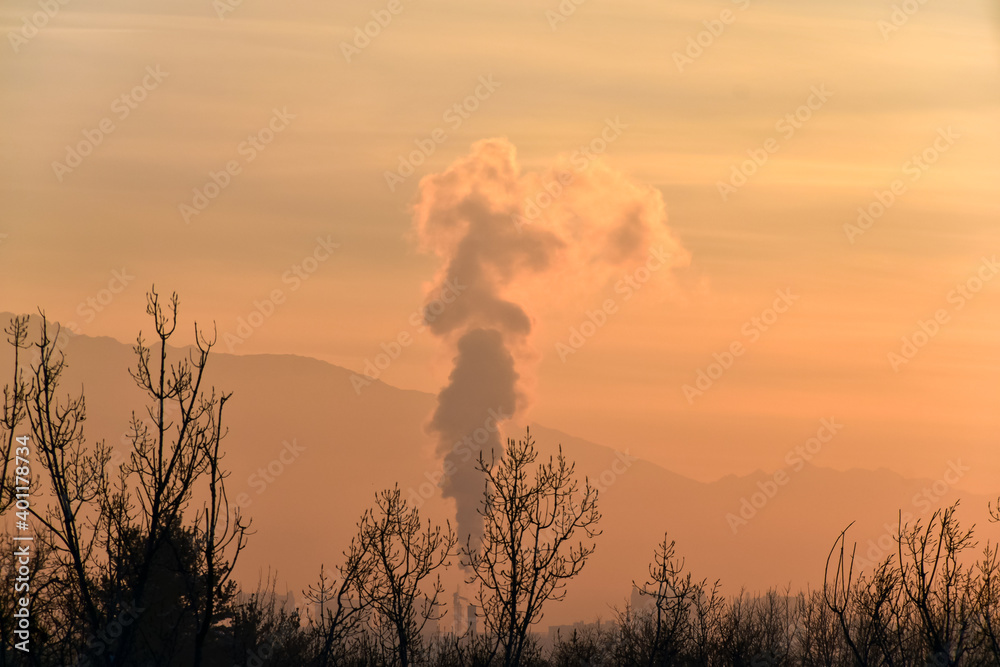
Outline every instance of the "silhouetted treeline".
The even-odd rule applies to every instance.
[[[479,510],[483,533],[463,537],[422,517],[395,487],[376,494],[373,505],[359,518],[355,535],[333,568],[320,567],[316,582],[303,592],[307,605],[296,609],[275,593],[274,577],[260,582],[252,593],[241,593],[230,575],[251,534],[249,522],[228,504],[223,451],[225,394],[218,394],[201,382],[215,340],[195,329],[196,345],[177,359],[169,358],[167,344],[177,326],[177,295],[164,305],[154,290],[147,301],[157,338],[151,346],[138,338],[132,379],[148,398],[147,413],[133,416],[125,455],[84,437],[85,399],[60,386],[64,364],[57,338],[43,318],[32,342],[27,318],[16,318],[6,332],[14,358],[14,375],[5,387],[0,432],[3,480],[0,486],[0,514],[30,523],[34,537],[28,552],[0,549],[0,665],[324,667],[399,665],[481,666],[552,665],[859,666],[1000,665],[1000,560],[996,545],[977,546],[971,529],[961,527],[955,506],[938,510],[928,521],[898,525],[895,553],[868,571],[858,571],[844,531],[833,541],[821,590],[724,597],[717,582],[693,579],[667,535],[651,556],[649,571],[610,620],[539,635],[543,609],[563,595],[599,545],[599,494],[562,454],[540,460],[530,433],[477,462],[484,484]],[[458,623],[443,599],[442,571],[460,565],[476,614]],[[30,471],[19,457],[20,435],[30,435]],[[31,475],[30,509],[23,503],[23,475]],[[23,620],[13,612],[28,603],[28,645]],[[25,532],[10,521],[4,543]],[[15,581],[30,581],[28,592],[16,590]],[[990,508],[993,521],[1000,521],[1000,508]]]

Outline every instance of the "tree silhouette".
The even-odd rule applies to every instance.
[[[591,541],[601,532],[596,528],[601,516],[597,508],[598,491],[585,479],[582,490],[575,474],[575,464],[569,463],[560,449],[556,457],[536,465],[538,455],[529,430],[523,440],[508,439],[507,453],[501,457],[494,451],[490,462],[480,453],[477,469],[485,476],[484,494],[479,511],[484,523],[483,538],[475,544],[470,536],[462,550],[462,563],[469,571],[468,583],[478,583],[477,599],[483,611],[485,624],[495,639],[493,653],[501,656],[504,667],[519,665],[527,645],[529,629],[541,620],[544,604],[564,598],[566,583],[580,572],[596,547]]]
[[[722,597],[708,580],[694,580],[667,534],[657,546],[644,584],[632,584],[649,606],[634,604],[610,622],[557,633],[549,650],[531,634],[548,602],[563,599],[568,585],[594,553],[600,515],[597,492],[562,453],[540,461],[531,434],[477,461],[485,483],[479,508],[484,537],[460,547],[450,524],[438,526],[405,501],[398,487],[376,493],[374,505],[362,514],[335,580],[321,567],[319,581],[304,593],[320,612],[303,625],[304,613],[278,604],[273,577],[250,596],[239,594],[232,570],[247,541],[249,524],[228,502],[222,444],[226,431],[222,414],[231,396],[206,388],[205,371],[214,342],[195,326],[195,345],[180,352],[169,346],[177,325],[177,295],[165,303],[151,290],[146,305],[157,335],[152,345],[138,338],[132,378],[148,400],[146,414],[132,415],[123,464],[113,465],[111,447],[85,436],[85,396],[64,392],[66,366],[57,325],[17,316],[5,330],[15,360],[0,414],[1,509],[17,500],[11,465],[19,434],[29,434],[32,447],[32,514],[36,541],[28,563],[20,562],[11,549],[0,550],[0,579],[9,582],[30,571],[32,653],[14,650],[16,593],[10,585],[0,591],[0,666],[85,667],[128,665],[166,667],[243,664],[258,667],[357,665],[532,666],[779,665],[842,667],[1000,664],[1000,549],[990,542],[978,553],[973,531],[959,524],[957,503],[912,524],[897,523],[895,552],[866,571],[857,566],[843,530],[828,554],[823,590],[792,593],[788,590]],[[482,612],[483,632],[425,636],[424,629],[443,616],[441,575],[456,553]],[[1000,504],[989,505],[991,521],[1000,522]],[[34,362],[24,359],[34,346]]]
[[[996,546],[987,544],[979,561],[971,561],[965,553],[976,547],[972,528],[964,529],[957,519],[957,502],[952,506],[935,511],[928,520],[905,525],[900,518],[895,537],[897,551],[875,566],[871,573],[854,573],[854,551],[847,553],[846,529],[839,534],[828,556],[823,596],[825,604],[834,613],[846,646],[857,665],[894,664],[929,664],[933,665],[996,664],[1000,654],[997,649],[998,579],[1000,575]]]
[[[717,596],[717,583],[708,591],[707,580],[695,581],[690,573],[684,573],[684,560],[675,554],[675,541],[669,540],[665,533],[663,539],[655,549],[653,562],[649,566],[649,579],[641,586],[633,582],[641,599],[646,598],[652,602],[652,609],[647,615],[640,610],[629,610],[637,617],[621,619],[632,640],[632,660],[637,664],[645,664],[651,666],[673,664],[686,647],[689,638],[694,636],[699,619],[707,618],[705,613],[717,609],[721,601]],[[639,636],[635,638],[635,625],[640,631]]]
[[[378,639],[388,655],[395,655],[397,664],[405,667],[420,658],[422,646],[421,633],[429,620],[442,618],[440,596],[443,590],[438,569],[449,564],[457,539],[449,524],[443,529],[430,523],[422,524],[417,508],[409,506],[397,487],[376,494],[376,507],[365,512],[359,521],[356,541],[358,558],[357,570],[365,575],[356,577],[355,583],[363,605],[369,606],[373,613],[372,623]]]
[[[26,402],[29,386],[24,376],[23,361],[23,351],[28,348],[28,317],[15,317],[5,329],[9,343],[14,351],[12,382],[4,387],[2,411],[0,418],[0,455],[3,461],[0,470],[0,515],[15,503],[16,495],[15,485],[11,481],[8,473],[16,460],[13,455],[17,430],[26,418]]]
[[[321,566],[318,581],[304,592],[305,598],[317,607],[316,617],[313,621],[313,628],[316,635],[317,651],[313,664],[318,667],[340,664],[344,660],[348,645],[362,632],[370,618],[371,599],[364,594],[370,586],[366,583],[374,574],[375,561],[366,552],[362,541],[355,537],[345,555],[345,562],[338,566],[340,580],[332,580],[326,573],[325,568]]]
[[[53,553],[49,570],[39,573],[39,586],[47,583],[61,602],[53,612],[52,627],[67,623],[78,639],[101,636],[110,624],[121,624],[121,633],[96,643],[85,639],[76,652],[96,664],[127,664],[138,651],[136,639],[145,622],[122,623],[118,620],[125,611],[160,603],[172,585],[182,592],[172,598],[180,606],[172,640],[162,646],[185,663],[200,666],[211,627],[217,623],[219,610],[233,592],[228,580],[234,564],[245,544],[248,525],[236,511],[230,512],[225,491],[226,472],[221,468],[222,409],[228,397],[203,390],[204,371],[214,342],[195,326],[195,346],[187,357],[170,362],[167,345],[176,330],[178,300],[175,293],[165,306],[154,289],[147,294],[147,312],[153,319],[158,344],[150,348],[140,336],[134,348],[138,362],[131,376],[149,400],[148,421],[132,415],[129,449],[124,463],[111,470],[111,449],[104,442],[89,443],[84,433],[85,397],[60,394],[65,360],[43,312],[40,319],[36,361],[29,370],[30,386],[21,381],[15,361],[15,381],[5,390],[4,435],[27,416],[40,475],[39,490],[47,490],[53,500],[46,508],[32,507],[42,546]],[[17,358],[25,345],[26,323],[17,318],[8,333]],[[209,498],[194,518],[187,515],[197,492]]]

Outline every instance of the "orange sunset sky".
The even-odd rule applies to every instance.
[[[1000,399],[1000,167],[1000,4],[983,0],[876,0],[556,1],[373,1],[153,0],[9,0],[0,11],[6,44],[0,48],[0,311],[45,313],[85,334],[131,341],[141,325],[147,287],[179,291],[185,321],[216,322],[221,335],[239,335],[240,323],[277,290],[281,301],[245,341],[220,343],[220,352],[306,354],[362,373],[390,340],[413,339],[378,376],[391,385],[436,393],[446,380],[452,351],[412,322],[441,264],[417,242],[412,215],[421,177],[442,172],[484,138],[507,138],[525,174],[584,165],[565,188],[581,187],[591,170],[612,169],[662,196],[675,261],[632,289],[614,287],[641,266],[631,263],[601,282],[560,274],[511,285],[535,325],[522,371],[534,421],[635,454],[700,480],[777,467],[829,417],[845,427],[813,463],[835,469],[888,467],[903,474],[938,479],[956,457],[972,468],[960,485],[971,492],[994,493],[1000,470],[998,403]],[[570,354],[561,345],[610,299],[613,312]],[[697,395],[699,371],[718,376]],[[102,290],[124,286],[107,305]],[[710,367],[718,357],[730,367],[720,374]],[[42,11],[42,28],[26,28]]]

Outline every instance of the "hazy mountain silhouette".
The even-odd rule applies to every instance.
[[[407,497],[440,468],[433,437],[423,429],[436,404],[432,394],[398,389],[377,381],[357,395],[350,382],[352,371],[314,359],[288,355],[235,356],[216,352],[209,361],[208,378],[217,389],[234,392],[223,419],[228,426],[224,464],[233,472],[227,484],[231,501],[243,500],[255,532],[237,570],[246,585],[255,585],[258,570],[277,569],[280,581],[297,593],[314,579],[320,564],[336,565],[362,511],[371,504],[375,492],[398,482]],[[554,451],[558,443],[580,471],[605,486],[600,501],[602,533],[595,556],[569,589],[566,603],[548,609],[544,623],[561,623],[609,613],[608,605],[622,605],[634,580],[643,581],[654,547],[667,529],[696,577],[721,578],[725,591],[792,585],[793,590],[821,585],[826,554],[838,533],[852,520],[860,557],[869,552],[869,541],[887,533],[885,522],[894,527],[899,508],[926,517],[924,502],[915,505],[912,498],[935,480],[911,480],[885,469],[839,471],[806,465],[734,535],[725,515],[739,513],[741,498],[749,498],[772,474],[730,475],[709,484],[692,480],[644,460],[631,460],[609,448],[534,423],[530,426],[541,451]],[[86,390],[88,438],[118,443],[127,429],[130,411],[142,404],[127,372],[135,361],[131,346],[107,337],[73,336],[65,349],[69,366],[62,391]],[[987,497],[964,495],[962,517],[985,531]],[[436,492],[420,509],[436,519],[454,518],[453,506]],[[0,363],[5,379],[11,358],[5,347]],[[933,507],[951,502],[957,496],[950,488]],[[270,481],[256,472],[271,465]],[[4,326],[12,316],[0,313]]]

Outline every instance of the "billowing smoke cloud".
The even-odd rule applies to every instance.
[[[517,375],[513,356],[508,350],[501,333],[497,330],[476,328],[466,333],[458,341],[454,368],[449,378],[449,384],[438,395],[438,405],[429,426],[440,435],[440,447],[450,446],[445,452],[445,475],[442,480],[442,493],[457,500],[457,520],[462,537],[468,534],[478,537],[480,531],[476,501],[483,493],[483,480],[474,470],[475,458],[471,452],[477,450],[501,452],[500,436],[495,423],[498,416],[511,416],[515,413]],[[465,442],[466,448],[454,448],[453,443]]]
[[[636,184],[599,161],[576,154],[560,159],[552,170],[522,173],[514,146],[504,139],[490,139],[474,144],[469,155],[459,159],[441,173],[422,178],[413,220],[421,248],[442,258],[442,268],[428,289],[425,319],[432,332],[457,351],[448,384],[441,392],[429,427],[438,437],[438,451],[444,460],[443,493],[456,500],[459,535],[478,537],[483,529],[476,511],[483,492],[483,478],[474,470],[478,451],[500,450],[500,435],[488,426],[497,413],[511,418],[526,407],[515,364],[525,358],[536,305],[553,306],[557,297],[573,303],[573,296],[595,289],[645,261],[652,249],[671,258],[669,266],[685,265],[689,257],[666,226],[665,207],[658,190]],[[448,291],[460,294],[441,311],[439,296]],[[475,455],[471,455],[464,443],[475,443]]]

